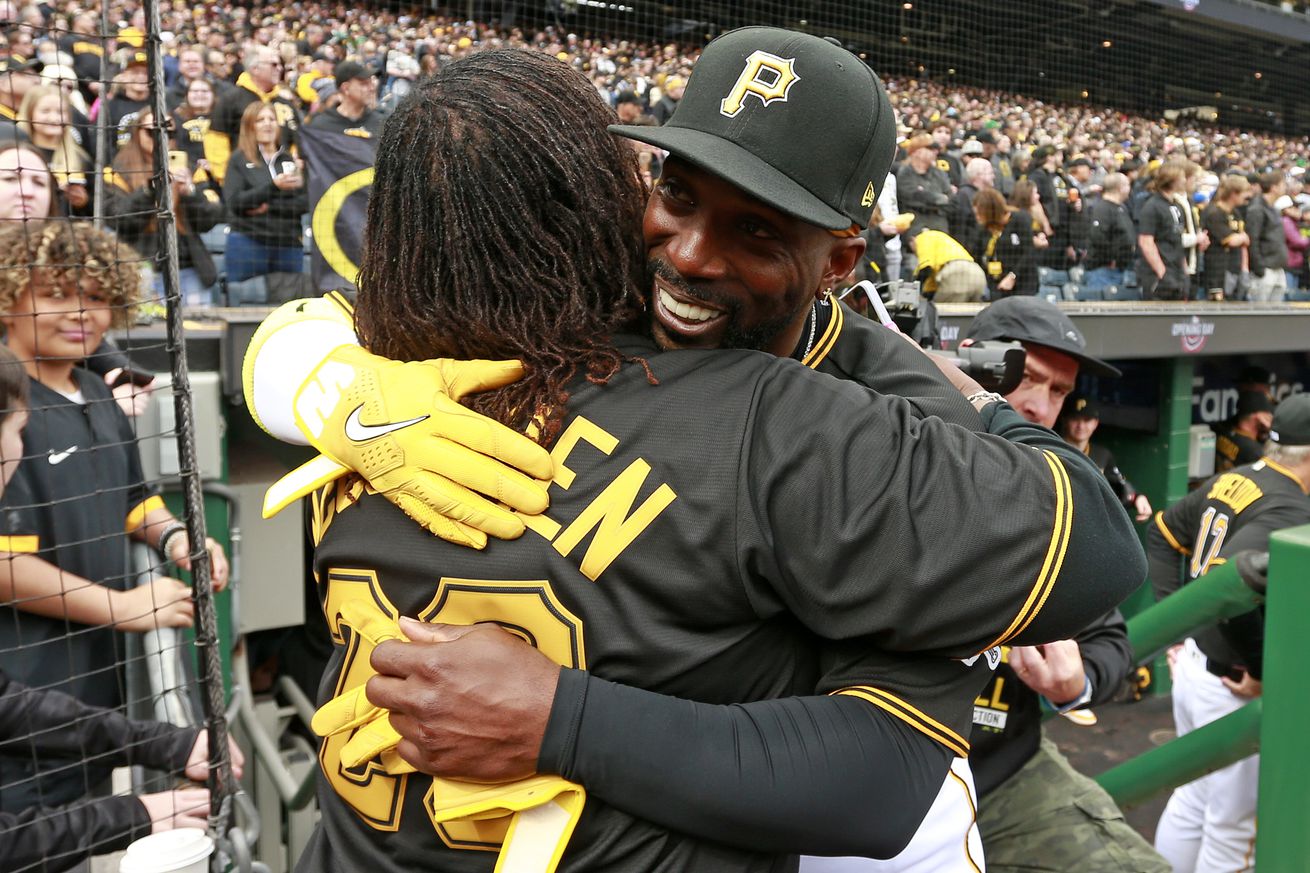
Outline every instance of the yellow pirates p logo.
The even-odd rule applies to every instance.
[[[794,69],[795,58],[785,59],[761,50],[755,50],[746,60],[745,66],[728,96],[721,101],[720,113],[731,119],[741,112],[747,94],[755,94],[765,106],[775,101],[786,101],[789,90],[799,78]]]

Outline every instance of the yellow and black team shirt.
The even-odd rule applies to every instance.
[[[1224,425],[1216,428],[1216,472],[1225,472],[1236,467],[1254,463],[1262,458],[1265,448],[1262,443],[1236,430],[1230,426]]]
[[[1218,474],[1167,509],[1157,513],[1147,535],[1151,582],[1159,600],[1245,549],[1267,550],[1270,533],[1310,522],[1310,500],[1303,484],[1291,471],[1268,458]],[[1224,667],[1245,667],[1258,678],[1263,645],[1263,621],[1259,610],[1194,634],[1197,644],[1212,661]]]
[[[522,635],[564,666],[631,687],[707,704],[746,703],[800,695],[839,694],[865,704],[954,756],[967,754],[973,701],[989,675],[994,646],[1067,634],[1138,585],[1140,573],[1121,584],[1076,573],[1102,564],[1091,552],[1109,546],[1130,569],[1142,559],[1129,523],[1091,462],[1048,431],[1027,424],[1007,406],[990,406],[983,420],[928,371],[933,366],[889,330],[857,318],[844,308],[830,308],[802,357],[821,370],[903,379],[914,402],[877,394],[847,380],[818,378],[799,362],[746,352],[658,352],[648,338],[621,337],[620,350],[647,360],[660,385],[651,386],[641,366],[627,366],[607,385],[577,384],[563,429],[551,447],[558,474],[550,490],[551,508],[516,542],[493,541],[480,553],[432,538],[384,499],[349,480],[320,492],[313,511],[316,579],[336,646],[319,691],[320,704],[369,678],[368,650],[341,619],[342,605],[353,601],[389,620],[402,614],[436,622],[496,621]],[[491,870],[503,825],[433,826],[422,802],[432,780],[340,765],[344,736],[325,741],[320,752],[322,825],[306,854],[304,869],[402,871],[414,863],[449,871]],[[561,870],[773,870],[778,857],[738,852],[632,818],[592,795]],[[982,438],[925,412],[935,409],[1000,435]]]
[[[32,380],[29,421],[23,433],[23,458],[0,503],[0,545],[12,553],[32,553],[65,571],[116,589],[127,588],[127,534],[139,527],[150,510],[164,506],[160,497],[145,483],[133,429],[101,378],[79,368],[73,372],[86,403],[78,403]],[[95,706],[116,707],[121,704],[118,671],[121,635],[109,629],[74,626],[75,634],[64,620],[44,617],[0,606],[0,659],[11,678],[35,687],[55,687]],[[13,758],[0,756],[0,784],[17,785],[14,766],[29,777],[33,755],[19,751]],[[78,788],[68,800],[86,793],[81,771],[71,773]],[[42,802],[52,802],[64,792],[52,785]],[[11,790],[5,790],[5,809],[15,800]],[[38,800],[33,783],[27,783],[33,804]],[[64,765],[52,760],[51,769]]]

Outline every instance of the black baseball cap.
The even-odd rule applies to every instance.
[[[1290,396],[1279,403],[1275,411],[1269,438],[1273,442],[1286,446],[1301,446],[1310,445],[1310,393],[1299,393]]]
[[[1109,364],[1086,353],[1084,337],[1069,318],[1054,304],[1041,298],[1026,296],[1012,296],[996,301],[985,308],[973,319],[965,335],[967,339],[1016,341],[1044,346],[1073,357],[1086,372],[1103,376],[1118,377],[1122,375],[1121,371]]]
[[[721,178],[785,214],[832,231],[867,226],[896,151],[896,119],[882,82],[866,63],[837,43],[808,34],[771,27],[745,27],[720,36],[705,48],[669,121],[662,127],[611,125],[609,131],[658,147]]]
[[[334,78],[338,87],[345,82],[357,79],[370,79],[379,72],[374,68],[356,61],[346,60],[337,64],[334,70]]]
[[[1100,418],[1099,406],[1094,398],[1087,394],[1080,392],[1075,392],[1067,397],[1063,406],[1063,415],[1068,419],[1079,418]]]
[[[1265,391],[1239,391],[1236,407],[1236,417],[1241,417],[1260,412],[1273,412],[1275,408],[1272,400]]]

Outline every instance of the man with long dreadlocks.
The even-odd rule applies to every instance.
[[[261,425],[285,435],[288,416],[259,370],[293,364],[312,328],[340,346],[317,365],[294,401],[293,423],[324,446],[347,441],[366,452],[370,486],[351,476],[320,491],[313,502],[317,576],[337,648],[320,692],[323,821],[301,868],[490,870],[489,850],[505,841],[503,869],[638,870],[785,870],[794,852],[891,856],[907,841],[940,787],[952,756],[965,754],[972,699],[988,672],[983,653],[1008,640],[1036,642],[1069,633],[1132,589],[1142,577],[1140,547],[1096,470],[1060,440],[988,396],[973,400],[994,439],[919,413],[907,402],[813,373],[793,361],[743,352],[664,352],[636,333],[647,281],[639,233],[642,194],[631,152],[601,129],[608,111],[582,78],[549,57],[490,51],[454,64],[415,89],[380,140],[355,323],[370,350],[416,363],[393,363],[363,352],[324,301],[288,327],[266,322],[247,357],[248,398]],[[477,522],[514,519],[533,533],[477,551],[453,547],[408,524],[388,499],[417,512],[469,485],[536,514],[519,517],[493,506]],[[795,47],[823,92],[873,74],[838,47],[813,39]],[[950,524],[968,518],[969,535],[953,554],[926,556],[906,520],[907,507]],[[408,469],[399,437],[418,435],[459,459],[460,483]],[[477,452],[510,458],[553,484],[549,516],[523,476],[505,478]],[[506,261],[536,271],[510,294],[492,285]],[[884,178],[891,150],[869,149],[854,174]],[[885,97],[867,108],[869,129],[892,124]],[[334,476],[332,459],[298,472],[301,482]],[[832,199],[855,222],[860,191]],[[1103,562],[1131,568],[1119,578],[1098,579]],[[515,429],[531,432],[552,454],[543,457]],[[517,358],[520,364],[422,358]],[[521,153],[521,142],[563,145]],[[436,526],[456,540],[467,527]]]

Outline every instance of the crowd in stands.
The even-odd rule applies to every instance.
[[[996,91],[891,77],[886,81],[906,141],[928,143],[923,155],[904,154],[927,188],[912,185],[883,209],[882,239],[870,239],[870,250],[897,249],[927,227],[952,235],[987,273],[986,297],[1060,287],[1062,296],[1095,296],[1098,288],[1141,288],[1134,296],[1243,298],[1260,285],[1264,263],[1278,263],[1289,289],[1305,283],[1301,211],[1310,201],[1302,183],[1310,152],[1307,139],[1126,114],[1107,107],[1051,103]],[[178,2],[161,15],[171,145],[186,155],[171,166],[174,193],[182,207],[180,256],[186,300],[205,303],[218,273],[199,237],[216,223],[229,225],[228,280],[303,270],[301,216],[308,206],[298,128],[312,122],[355,136],[375,134],[392,105],[426,72],[484,47],[521,46],[554,54],[585,74],[626,123],[662,124],[672,114],[700,50],[689,45],[568,34],[560,28],[509,28],[397,7],[365,8],[326,3],[217,4],[200,7]],[[111,40],[100,39],[98,10],[70,1],[48,3],[0,0],[0,115],[12,120],[46,158],[61,193],[60,210],[75,215],[105,214],[147,258],[156,250],[143,208],[150,193],[150,126],[143,10],[129,1],[110,4]],[[1204,223],[1200,211],[1229,176],[1269,185],[1275,174],[1280,180],[1263,225],[1287,224],[1287,251],[1270,260],[1240,231],[1207,256],[1217,225]],[[1092,218],[1108,181],[1117,192],[1120,174],[1129,180],[1124,205],[1137,234],[1162,240],[1165,254],[1178,260],[1188,282],[1185,291],[1169,263],[1162,289],[1146,271],[1161,273],[1151,254],[1097,251],[1091,238],[1101,226]],[[1149,206],[1161,165],[1184,167],[1183,187],[1163,199],[1191,205],[1169,215]],[[104,204],[94,203],[87,177],[98,165],[110,168]],[[660,153],[642,146],[641,165],[653,180],[659,174]],[[1004,210],[988,195],[974,214],[974,192],[990,186],[1005,199]],[[94,124],[102,114],[110,130],[99,162]],[[915,216],[914,223],[895,231],[889,206]],[[108,48],[110,89],[101,95],[100,55]],[[243,114],[255,102],[272,110],[247,118]],[[904,269],[915,266],[914,246],[906,245]],[[991,165],[991,180],[983,178],[979,157]],[[1245,217],[1248,194],[1235,214]],[[1156,227],[1164,217],[1177,228]],[[967,286],[977,293],[976,273]]]

